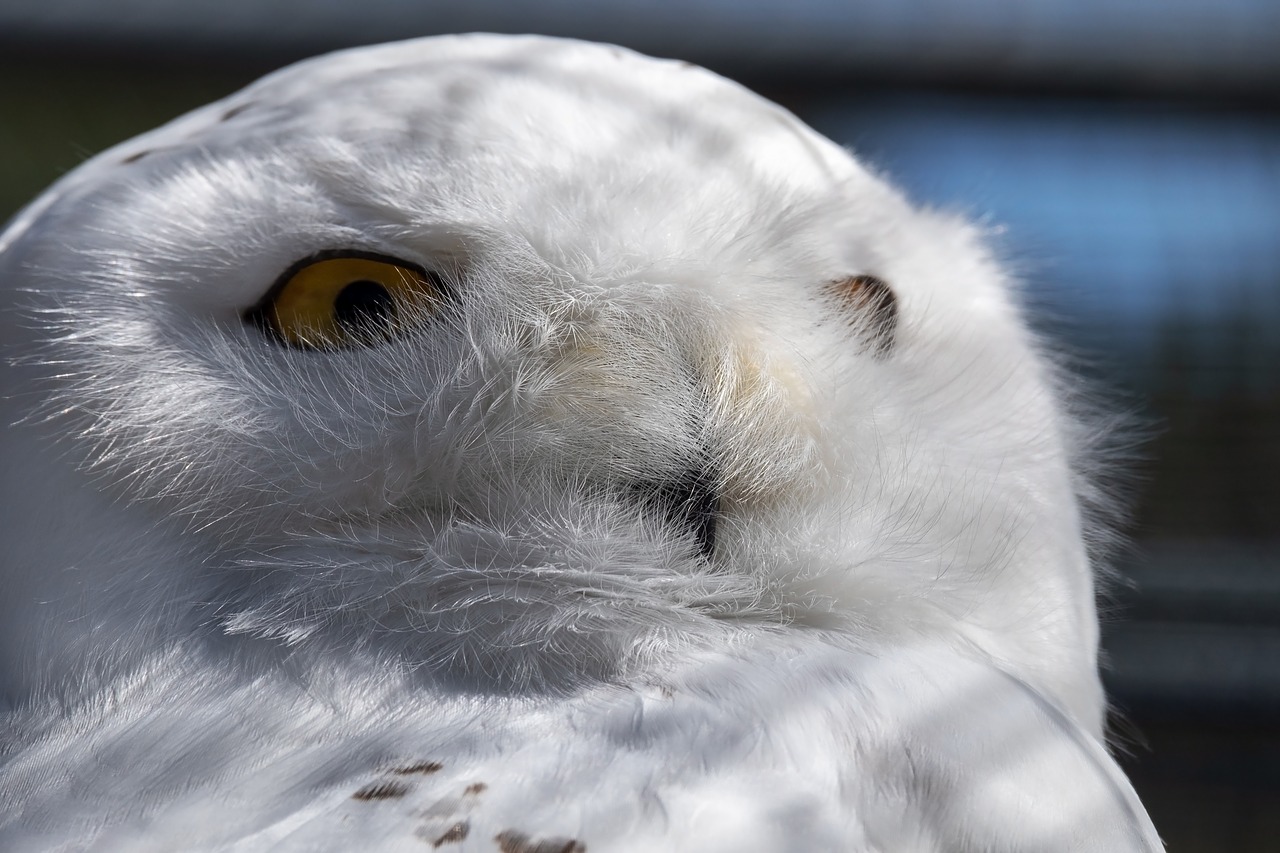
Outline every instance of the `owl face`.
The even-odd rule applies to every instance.
[[[394,652],[419,665],[545,678],[551,669],[596,675],[643,663],[666,638],[696,638],[744,624],[843,631],[947,632],[990,649],[1088,719],[1098,715],[1091,585],[1068,456],[1079,433],[1010,301],[1005,280],[973,229],[953,217],[918,211],[844,152],[777,107],[707,72],[584,43],[460,36],[418,41],[309,61],[97,157],[48,191],[0,237],[0,270],[8,295],[15,476],[50,466],[59,472],[12,505],[17,529],[36,530],[5,572],[27,578],[93,562],[101,595],[51,595],[79,613],[138,599],[115,593],[161,575],[166,631],[193,624],[290,643],[368,644],[393,634]],[[48,547],[50,525],[76,532]]]

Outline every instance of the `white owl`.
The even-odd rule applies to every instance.
[[[1161,844],[1130,786],[1103,747],[1093,582],[1082,515],[1088,430],[1017,313],[1007,279],[968,223],[914,207],[849,155],[779,108],[708,72],[603,46],[532,37],[459,36],[360,49],[302,63],[91,160],[35,201],[0,238],[5,404],[0,686],[6,698],[0,778],[0,848],[9,851],[698,851],[1157,851]]]

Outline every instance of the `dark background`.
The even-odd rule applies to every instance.
[[[919,202],[963,211],[998,230],[997,246],[1024,281],[1034,321],[1068,351],[1114,407],[1132,414],[1134,451],[1116,481],[1128,484],[1130,543],[1115,559],[1121,575],[1102,598],[1108,685],[1117,706],[1114,733],[1127,769],[1173,853],[1280,850],[1280,338],[1280,6],[1263,0],[972,0],[966,4],[919,0],[799,0],[777,5],[749,0],[568,2],[308,3],[10,0],[0,3],[0,220],[95,151],[227,93],[282,64],[330,48],[450,31],[537,32],[603,40],[704,64],[779,101],[883,171]]]

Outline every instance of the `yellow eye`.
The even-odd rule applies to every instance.
[[[306,258],[286,271],[258,305],[246,312],[245,318],[288,345],[313,349],[330,349],[378,344],[441,311],[448,291],[439,275],[407,262],[368,253],[352,252],[328,252]]]

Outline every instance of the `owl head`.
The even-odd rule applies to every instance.
[[[259,656],[368,650],[435,676],[544,686],[641,670],[671,650],[759,631],[821,631],[855,646],[891,636],[942,636],[985,655],[1046,691],[1089,728],[1100,727],[1093,586],[1080,515],[1078,458],[1085,431],[1015,307],[1007,277],[970,223],[912,205],[852,156],[776,106],[707,71],[614,48],[543,38],[465,36],[425,39],[333,55],[296,65],[86,162],[21,213],[0,240],[5,342],[5,555],[0,677],[10,693],[88,684],[166,643],[239,643]]]

